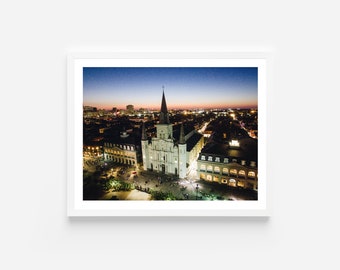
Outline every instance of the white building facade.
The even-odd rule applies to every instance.
[[[142,152],[143,166],[144,170],[155,171],[160,173],[178,175],[179,178],[185,178],[187,171],[187,146],[184,133],[183,124],[181,127],[179,140],[177,142],[173,136],[173,126],[169,121],[169,117],[165,97],[163,90],[162,102],[161,107],[159,124],[156,125],[156,137],[151,138],[150,142],[146,135],[144,123],[143,125],[141,145],[142,147]]]

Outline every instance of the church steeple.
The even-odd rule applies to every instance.
[[[168,113],[166,101],[164,91],[164,86],[161,88],[163,88],[163,92],[162,99],[160,115],[160,124],[170,124],[169,119],[169,115]]]
[[[179,144],[185,144],[186,142],[185,141],[185,137],[183,124],[181,124],[180,133]]]
[[[147,133],[146,135],[145,125],[143,121],[142,126],[142,135],[141,140],[147,140]]]

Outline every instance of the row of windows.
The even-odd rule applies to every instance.
[[[245,176],[246,175],[246,171],[245,170],[241,170],[237,171],[237,169],[234,169],[222,168],[222,174],[228,175],[227,174],[238,176],[237,175],[241,176]],[[204,171],[217,173],[220,174],[221,172],[221,168],[217,166],[214,167],[211,165],[206,166],[205,164],[201,164],[200,167],[200,171]],[[254,171],[249,171],[248,173],[248,177],[250,177],[254,178],[256,174],[255,173]]]
[[[201,155],[201,160],[204,161],[209,161],[222,162],[222,158],[218,157],[215,157],[213,161],[213,156],[210,156],[210,155],[206,157],[205,155]],[[238,162],[236,158],[231,159],[227,158],[223,158],[223,163],[230,163],[228,162],[236,163]],[[255,167],[256,166],[256,162],[255,161],[251,161],[250,164],[251,167]],[[241,160],[241,165],[245,166],[246,164],[246,160]]]
[[[166,148],[166,146],[162,145],[160,145],[154,144],[152,148],[152,150],[159,151],[163,151],[163,152],[167,151],[172,152],[173,150],[174,149],[170,146],[168,151]]]
[[[105,153],[113,154],[116,155],[125,156],[130,157],[128,156],[134,157],[134,153],[131,153],[122,151],[118,151],[110,149],[105,149]]]
[[[104,143],[104,146],[109,147],[118,147],[125,150],[134,151],[134,149],[135,151],[134,146],[124,145],[120,144]]]
[[[215,160],[213,160],[213,156],[210,156],[210,155],[206,157],[205,155],[201,155],[201,160],[206,161],[206,160],[209,161],[221,162],[221,158],[219,157],[215,157]],[[229,158],[223,158],[223,163],[229,163]],[[237,159],[232,159],[231,162],[237,162]]]
[[[115,157],[110,155],[107,155],[106,158],[106,160],[110,160],[116,162],[125,164],[134,165],[136,164],[135,160],[120,158]]]
[[[223,178],[220,179],[219,177],[210,175],[201,174],[200,176],[200,180],[201,179],[209,181],[219,182],[232,186],[237,187],[241,187],[249,189],[253,189],[256,188],[256,184],[250,183],[246,181],[246,182],[239,180]]]

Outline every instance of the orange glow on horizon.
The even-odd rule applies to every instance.
[[[231,104],[220,105],[222,104],[201,105],[197,104],[191,105],[176,105],[168,104],[167,106],[169,111],[170,110],[183,110],[204,109],[224,109],[231,108],[252,109],[256,109],[258,105],[257,104],[249,103],[248,104],[230,103]],[[90,106],[95,107],[98,109],[111,110],[115,107],[119,110],[126,110],[126,104],[125,106],[121,106],[93,104],[82,104],[85,106]],[[149,106],[136,104],[137,105],[133,104],[135,110],[138,110],[142,108],[147,110],[154,111],[159,111],[161,106],[158,104],[153,106]]]

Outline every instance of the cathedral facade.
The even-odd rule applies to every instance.
[[[179,140],[175,139],[173,135],[173,126],[170,122],[164,92],[163,92],[159,122],[156,126],[156,137],[151,138],[151,142],[147,137],[144,124],[142,128],[142,137],[141,141],[143,165],[144,170],[155,171],[160,173],[177,175],[178,177],[182,179],[186,177],[188,160],[187,159],[187,145],[185,137],[183,125],[181,125]]]

